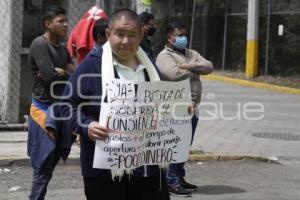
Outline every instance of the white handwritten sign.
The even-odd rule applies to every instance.
[[[106,85],[106,94],[101,104],[100,121],[100,125],[105,126],[109,129],[109,137],[104,141],[98,140],[96,143],[93,168],[117,170],[130,170],[145,165],[160,165],[183,162],[187,160],[191,139],[191,114],[188,113],[188,108],[191,104],[190,91],[190,84],[189,80],[178,82],[167,82],[163,81],[151,82],[136,82],[114,79]]]

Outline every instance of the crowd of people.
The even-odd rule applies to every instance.
[[[171,194],[182,196],[190,196],[197,186],[187,182],[184,177],[185,176],[184,163],[178,163],[170,164],[166,171],[161,171],[158,165],[142,166],[134,170],[132,174],[126,174],[119,180],[112,179],[110,170],[93,168],[93,160],[96,140],[105,140],[108,136],[107,128],[99,125],[100,104],[101,98],[84,98],[88,96],[102,96],[102,82],[101,73],[114,78],[148,82],[162,80],[171,81],[190,80],[193,105],[193,110],[196,110],[201,99],[201,87],[200,75],[212,73],[213,69],[212,63],[194,50],[187,48],[187,29],[179,22],[171,22],[166,29],[166,38],[167,42],[164,49],[155,58],[151,38],[155,33],[155,16],[145,11],[139,15],[130,9],[121,9],[117,10],[109,16],[96,20],[92,33],[94,41],[93,47],[78,64],[74,62],[67,49],[61,42],[67,33],[68,27],[65,10],[57,6],[49,6],[45,11],[42,21],[45,29],[44,34],[34,39],[30,47],[30,55],[29,59],[34,84],[32,90],[32,104],[30,108],[28,143],[28,153],[33,171],[32,188],[28,199],[35,200],[41,200],[45,198],[47,187],[55,167],[60,159],[66,160],[76,136],[80,136],[80,149],[81,169],[83,178],[85,195],[88,200],[104,199],[119,200],[135,199],[140,200],[169,200]],[[196,111],[192,119],[192,143],[198,120]],[[147,56],[142,58],[137,55],[140,46]],[[93,74],[96,76],[89,77],[82,81],[81,76]],[[87,103],[86,107],[80,108],[81,103]],[[78,83],[82,87],[77,87]]]

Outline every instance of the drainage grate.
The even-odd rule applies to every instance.
[[[253,133],[252,136],[255,137],[269,139],[281,140],[292,141],[300,141],[300,135],[296,135],[285,133],[268,133],[264,132],[266,133]]]

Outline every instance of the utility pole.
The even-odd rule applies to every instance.
[[[195,14],[196,0],[194,0],[193,3],[192,19],[191,25],[190,38],[189,44],[189,48],[192,49],[192,45],[194,32],[194,24]]]
[[[246,74],[247,78],[252,78],[257,76],[258,74],[258,13],[258,0],[248,0],[248,13],[247,34],[247,40],[246,61]]]
[[[270,0],[268,0],[267,18],[267,29],[266,44],[265,62],[265,76],[269,75],[268,74],[268,69],[269,53],[269,43],[270,27],[270,22],[271,8],[271,4]]]
[[[96,3],[95,4],[97,8],[100,8],[101,7],[100,2],[100,0],[96,0]]]
[[[229,2],[230,1],[226,0],[225,5],[226,3],[225,8],[225,13],[224,28],[223,43],[223,47],[222,62],[222,68],[223,72],[225,70],[226,58],[226,51],[227,35],[228,19],[228,6]]]

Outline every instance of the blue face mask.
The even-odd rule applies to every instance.
[[[187,45],[188,41],[187,42],[187,37],[185,36],[176,36],[175,39],[176,40],[174,44],[173,43],[174,47],[175,47],[179,49],[185,49]]]

